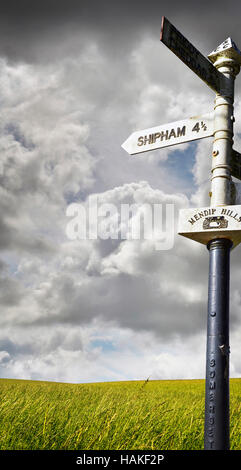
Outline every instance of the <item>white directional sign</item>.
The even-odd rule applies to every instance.
[[[225,87],[226,77],[215,68],[213,64],[194,47],[164,16],[162,19],[162,23],[160,40],[176,55],[194,72],[212,89],[219,94]]]
[[[213,113],[209,113],[202,116],[196,116],[183,120],[150,128],[132,133],[126,141],[121,146],[131,155],[145,152],[194,140],[212,136],[214,131],[213,117]]]
[[[223,238],[227,238],[233,240],[233,246],[235,246],[241,242],[241,205],[227,205],[225,206],[211,207],[184,209],[180,210],[179,215],[179,226],[178,233],[186,237],[201,243],[206,244],[212,239]]]

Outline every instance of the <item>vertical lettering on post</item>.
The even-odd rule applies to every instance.
[[[208,399],[209,397],[208,416],[208,428],[206,432],[207,432],[208,442],[211,450],[213,448],[214,442],[215,417],[215,406],[213,405],[214,397],[216,386],[214,379],[216,375],[216,371],[215,369],[216,363],[214,358],[211,358],[209,362],[209,394]]]

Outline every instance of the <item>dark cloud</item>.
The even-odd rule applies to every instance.
[[[224,2],[217,1],[211,2],[206,1],[196,2],[189,0],[184,2],[151,0],[146,2],[136,0],[119,2],[115,1],[81,0],[60,1],[56,0],[46,0],[39,2],[34,2],[30,0],[14,1],[4,1],[0,4],[0,54],[14,60],[39,61],[52,60],[81,50],[84,43],[98,39],[98,44],[111,54],[121,56],[126,53],[133,44],[139,42],[143,33],[159,37],[162,14],[166,16],[191,40],[196,44],[202,43],[207,53],[230,35],[234,35],[234,40],[239,41],[240,34],[239,21],[241,6],[239,1],[232,1],[232,8]]]
[[[23,344],[18,344],[7,337],[4,337],[0,339],[0,351],[6,351],[9,355],[9,357],[15,356],[19,354],[30,354],[34,352],[34,345],[26,342]]]

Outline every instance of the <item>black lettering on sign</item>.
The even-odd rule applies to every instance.
[[[192,128],[193,133],[195,130],[195,132],[199,132],[200,131],[199,122],[196,122],[195,126]]]
[[[207,130],[207,126],[206,126],[205,122],[201,121],[201,123],[197,122],[196,123],[192,129],[192,131],[198,132],[203,129],[205,131]]]
[[[145,145],[146,143],[151,144],[152,142],[152,134],[151,134],[147,137],[146,135],[145,138]]]
[[[154,134],[154,141],[155,143],[157,139],[160,138],[161,134],[158,132]]]
[[[160,141],[161,139],[161,142],[164,138],[164,136],[166,141],[168,138],[168,129],[164,134],[164,131],[161,131]]]
[[[186,130],[186,126],[183,126],[183,127],[181,130],[178,126],[177,131],[177,137],[185,136]]]
[[[168,130],[158,132],[143,136],[139,136],[137,140],[137,145],[140,147],[144,145],[151,145],[156,143],[159,139],[162,143],[163,140],[168,140],[172,138],[175,138],[173,139],[184,137],[186,134],[186,127],[185,125],[182,127],[177,127],[177,129],[172,128],[171,130],[166,129]]]
[[[176,138],[176,134],[174,129],[171,129],[169,136],[169,139],[172,137]]]

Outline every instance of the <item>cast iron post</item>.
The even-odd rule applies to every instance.
[[[230,250],[233,243],[227,238],[218,238],[208,242],[209,258],[208,310],[207,329],[206,374],[205,409],[204,450],[229,450],[229,294]],[[211,200],[211,206],[217,207],[233,204],[232,193],[231,165],[233,138],[233,121],[234,79],[240,69],[235,48],[230,52],[218,50],[209,56],[216,66],[227,78],[227,85],[224,91],[216,96],[214,111],[214,140],[212,157]]]
[[[207,338],[206,373],[205,414],[205,419],[204,446],[205,450],[220,450],[229,449],[229,272],[231,241],[227,239],[217,239],[209,242],[208,247],[210,255],[209,268],[208,303]]]

